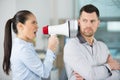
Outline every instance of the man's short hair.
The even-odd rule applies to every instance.
[[[98,19],[99,17],[99,12],[98,8],[91,4],[90,4],[83,6],[80,10],[80,12],[79,17],[83,11],[87,12],[88,13],[96,12]]]

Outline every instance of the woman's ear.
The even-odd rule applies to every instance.
[[[18,30],[23,30],[23,28],[24,28],[22,23],[20,22],[18,22],[17,27]]]

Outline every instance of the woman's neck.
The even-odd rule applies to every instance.
[[[17,37],[27,42],[31,42],[33,41],[23,36],[19,35],[17,35]]]

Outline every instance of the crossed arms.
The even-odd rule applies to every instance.
[[[120,75],[120,71],[119,74],[112,74],[112,71],[120,70],[120,63],[115,60],[109,55],[106,63],[107,65],[107,67],[111,73],[110,77],[109,77],[105,80],[110,80],[115,78],[119,79],[120,77],[118,78],[116,77]],[[84,79],[81,75],[76,72],[73,72],[73,73],[76,78],[76,80],[84,80]]]

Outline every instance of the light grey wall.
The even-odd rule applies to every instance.
[[[74,9],[74,4],[75,6],[74,2],[76,1],[72,0],[57,0],[58,2],[57,3],[58,7],[57,10],[58,14],[58,18],[64,18],[62,19],[67,18],[72,18],[70,19],[74,18],[74,12],[75,14]]]

